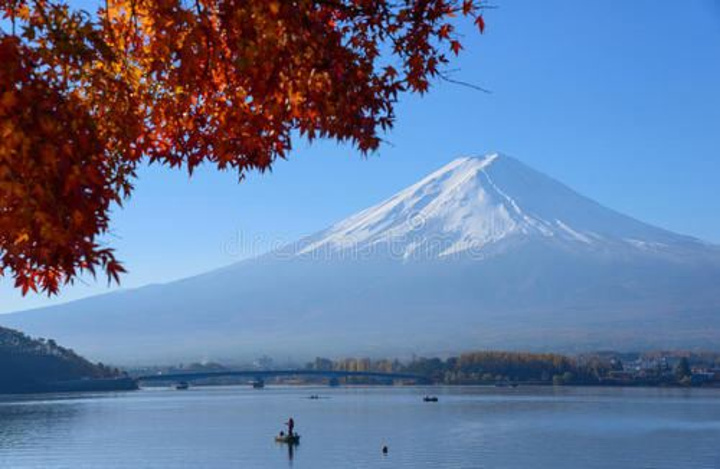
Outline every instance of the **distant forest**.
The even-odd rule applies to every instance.
[[[122,373],[117,369],[108,367],[102,364],[94,364],[80,356],[72,350],[60,346],[53,339],[33,339],[20,332],[10,329],[0,327],[0,393],[40,392],[50,389],[54,383],[92,378],[96,379],[121,377]]]
[[[383,359],[378,360],[352,358],[337,360],[319,358],[305,366],[309,369],[325,370],[399,372],[428,376],[434,383],[455,384],[479,384],[522,383],[568,385],[590,385],[594,384],[611,385],[683,385],[706,384],[720,381],[720,353],[667,352],[652,352],[640,354],[601,352],[570,357],[558,354],[490,351],[464,353],[447,359],[433,358],[416,358],[409,362]]]

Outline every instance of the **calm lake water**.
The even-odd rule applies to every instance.
[[[179,391],[165,389],[113,394],[0,398],[0,468],[136,468],[153,467],[224,468],[288,467],[301,468],[425,468],[720,468],[720,390],[519,387],[515,389],[474,387],[450,388],[375,387],[361,388],[291,387],[257,390],[241,387],[208,387]],[[293,452],[272,440],[290,415],[303,439]],[[424,393],[438,394],[439,403],[422,403]],[[381,455],[381,445],[389,445],[389,455]],[[310,394],[319,394],[322,399],[308,400]]]

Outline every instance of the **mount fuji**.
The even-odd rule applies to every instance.
[[[495,153],[479,158],[459,158],[382,203],[359,213],[301,242],[296,255],[322,252],[323,256],[352,251],[359,256],[368,255],[381,248],[405,260],[417,257],[441,259],[445,257],[476,255],[483,257],[488,249],[511,240],[552,239],[573,248],[640,250],[671,253],[679,248],[702,249],[708,246],[697,240],[655,228],[605,208],[512,158]]]
[[[32,334],[52,337],[94,358],[118,363],[180,360],[249,358],[263,353],[282,357],[309,358],[319,355],[408,355],[412,353],[444,354],[472,348],[583,350],[596,349],[699,348],[717,346],[720,335],[720,248],[697,239],[663,230],[610,210],[506,155],[459,158],[385,201],[306,238],[256,258],[181,281],[98,296],[58,306],[1,316],[0,323]]]

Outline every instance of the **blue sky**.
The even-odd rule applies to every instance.
[[[180,278],[223,266],[311,233],[387,197],[458,156],[498,151],[510,154],[609,207],[665,228],[720,244],[720,2],[708,0],[685,2],[627,0],[565,1],[496,0],[497,9],[486,12],[487,33],[480,37],[469,24],[465,29],[465,51],[454,65],[460,68],[454,77],[492,90],[491,95],[440,82],[427,96],[402,96],[395,129],[385,137],[391,142],[366,159],[350,148],[324,141],[310,146],[300,143],[287,161],[278,162],[271,174],[253,175],[239,185],[234,174],[203,169],[190,180],[185,173],[158,167],[142,169],[133,198],[115,214],[111,240],[130,273],[123,278],[123,289]],[[46,305],[108,291],[106,282],[90,280],[65,290],[59,298],[21,297],[7,279],[0,279],[0,313]]]

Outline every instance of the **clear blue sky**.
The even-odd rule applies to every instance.
[[[185,173],[155,167],[141,171],[134,197],[114,216],[113,242],[130,273],[123,280],[123,288],[163,282],[216,268],[311,233],[383,199],[458,156],[497,150],[518,158],[605,205],[661,227],[720,244],[720,2],[709,0],[682,2],[648,0],[542,1],[496,0],[497,9],[486,12],[487,31],[482,37],[467,26],[464,52],[456,64],[461,69],[455,77],[493,90],[490,95],[442,82],[427,97],[403,96],[396,127],[386,138],[392,143],[365,160],[350,148],[325,143],[298,146],[288,161],[279,161],[271,174],[255,175],[238,185],[234,174],[203,170],[190,181]],[[59,298],[20,297],[7,278],[0,281],[0,313],[26,309],[108,291],[104,280],[67,289]]]

